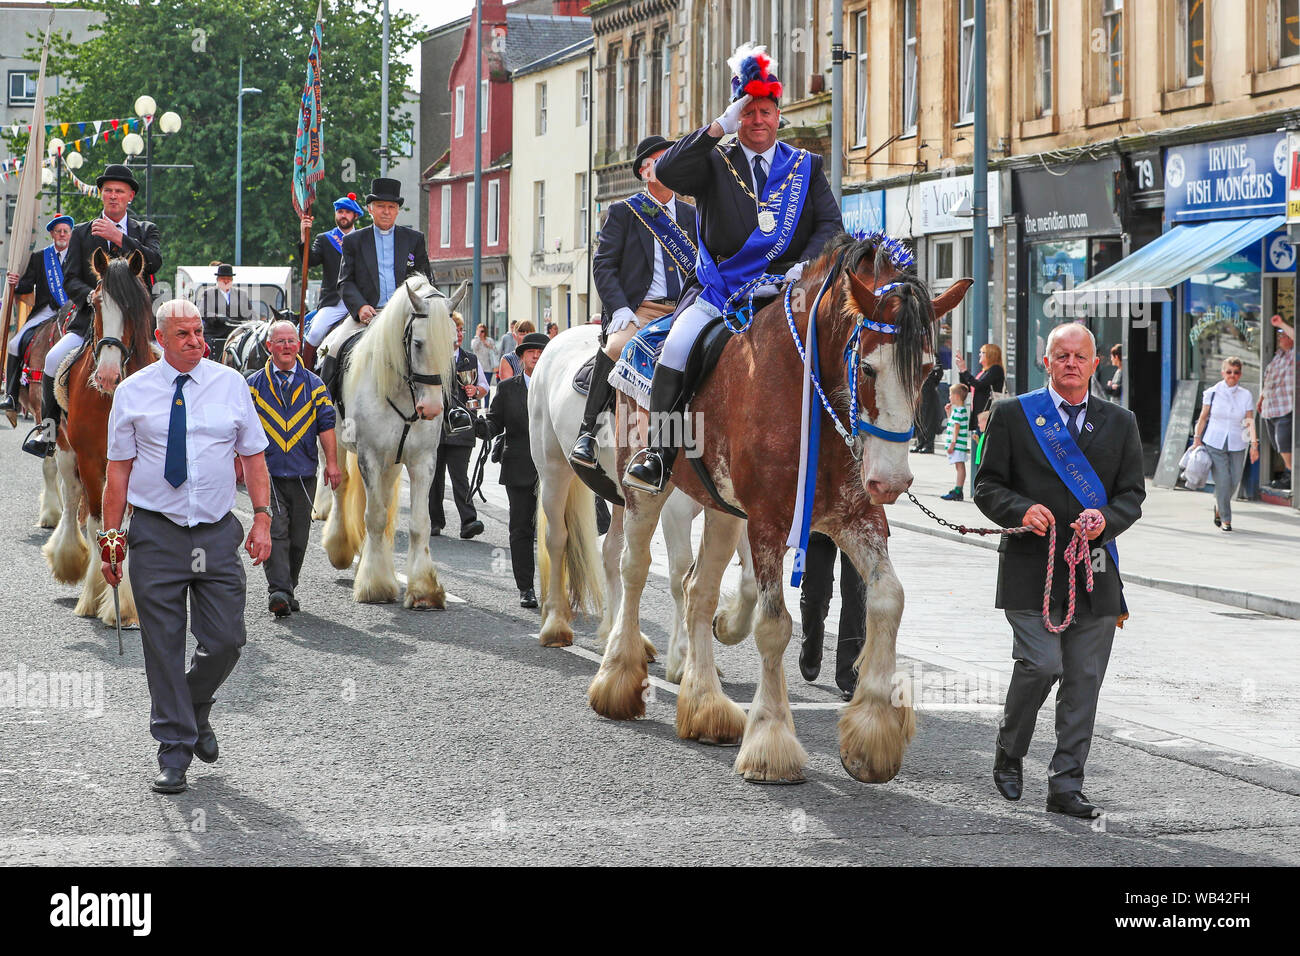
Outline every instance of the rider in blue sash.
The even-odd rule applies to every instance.
[[[302,358],[304,366],[314,368],[316,349],[331,329],[348,314],[347,308],[342,302],[337,286],[341,262],[343,238],[354,230],[356,223],[366,214],[353,192],[334,201],[335,228],[317,235],[312,243],[308,259],[308,267],[323,266],[323,277],[316,310],[304,318],[307,329]],[[313,217],[304,215],[301,220],[302,242],[310,233]]]
[[[1089,750],[1099,694],[1117,624],[1126,616],[1114,539],[1139,519],[1145,495],[1142,446],[1134,414],[1118,405],[1089,396],[1089,381],[1098,364],[1094,337],[1084,325],[1069,323],[1054,328],[1047,340],[1044,362],[1050,380],[1047,387],[995,405],[985,434],[983,457],[975,480],[974,501],[984,514],[1004,527],[1029,526],[1034,533],[1002,538],[996,606],[1004,610],[1013,632],[1015,662],[995,750],[993,782],[1005,799],[1019,800],[1023,785],[1021,761],[1029,746],[1039,709],[1058,679],[1056,718],[1057,747],[1049,768],[1048,811],[1090,819],[1101,812],[1083,796],[1084,765]],[[1072,534],[1086,523],[1094,585],[1090,594],[1079,581],[1086,569],[1067,565],[1064,554]],[[1049,559],[1054,563],[1049,609],[1052,625],[1065,620],[1071,575],[1076,575],[1075,616],[1067,628],[1055,634],[1044,621],[1044,581]],[[1049,558],[1046,534],[1055,525],[1057,553]]]
[[[58,310],[68,299],[63,280],[63,266],[75,222],[71,216],[60,215],[50,220],[46,227],[52,238],[53,243],[40,252],[31,253],[25,272],[21,276],[15,273],[8,274],[8,281],[17,295],[34,294],[32,310],[20,333],[11,333],[8,348],[5,395],[0,399],[0,411],[8,412],[17,411],[17,392],[21,382],[22,364],[21,360],[31,339],[43,323],[54,316]]]
[[[780,84],[764,48],[745,45],[728,61],[733,73],[731,105],[718,119],[672,146],[655,165],[658,179],[676,192],[695,197],[699,220],[696,280],[683,294],[654,372],[650,393],[651,446],[632,460],[623,479],[626,485],[652,494],[660,492],[668,479],[677,448],[671,418],[683,399],[687,361],[701,330],[724,310],[730,298],[746,284],[765,275],[797,279],[804,263],[817,255],[828,239],[843,230],[840,212],[825,176],[821,157],[778,142]],[[724,136],[735,133],[739,140],[725,148],[719,145]],[[777,294],[774,284],[757,290],[758,296]]]

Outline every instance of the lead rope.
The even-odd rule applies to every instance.
[[[1056,548],[1056,524],[1051,523],[1048,534],[1048,552],[1042,614],[1043,622],[1048,631],[1055,634],[1063,633],[1073,622],[1076,608],[1077,568],[1081,563],[1085,568],[1086,592],[1091,593],[1094,587],[1088,535],[1104,524],[1095,517],[1081,514],[1079,520],[1081,530],[1075,531],[1063,555],[1069,574],[1068,600],[1065,619],[1058,625],[1051,623],[1050,606]],[[928,509],[910,490],[906,495],[925,515],[941,525],[962,535],[973,534],[984,536],[996,534],[1007,536],[1027,533],[1033,529],[1028,525],[1011,528],[974,528],[949,522]]]

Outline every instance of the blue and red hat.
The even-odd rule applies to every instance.
[[[355,193],[350,193],[334,201],[334,207],[336,211],[341,210],[345,210],[353,212],[359,218],[365,217],[365,211],[358,201]]]
[[[732,93],[731,101],[734,102],[747,95],[757,98],[770,98],[778,104],[783,88],[774,71],[776,65],[763,45],[755,46],[748,43],[741,45],[728,60],[733,76],[731,81]]]
[[[59,224],[66,224],[71,228],[75,228],[75,221],[70,215],[58,215],[50,220],[46,225],[47,232],[51,233]]]

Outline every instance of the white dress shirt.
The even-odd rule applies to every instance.
[[[1060,407],[1062,402],[1067,401],[1049,384],[1047,388],[1054,407],[1055,407],[1062,422],[1068,426],[1068,417],[1066,411]],[[1078,430],[1082,434],[1086,417],[1089,396],[1086,392],[1083,401],[1083,407],[1077,414],[1075,423]]]
[[[646,300],[661,299],[667,297],[667,286],[663,248],[657,239],[652,239],[653,257],[653,271],[651,283],[645,296]],[[676,204],[675,196],[666,203],[661,205],[668,217],[676,221]],[[647,190],[646,195],[653,199]],[[681,281],[679,275],[679,284],[684,285]]]
[[[257,455],[267,447],[269,441],[255,410],[247,383],[237,371],[204,358],[195,366],[183,388],[186,412],[186,450],[187,480],[174,489],[163,475],[176,378],[181,373],[162,359],[126,377],[116,389],[109,418],[108,461],[134,460],[127,491],[128,504],[160,513],[183,527],[220,521],[235,505],[234,455]]]
[[[749,168],[751,179],[753,176],[753,163],[755,155],[763,157],[763,169],[770,179],[773,161],[776,147],[775,141],[772,146],[762,153],[756,153],[742,144],[740,144],[745,156],[746,163]]]

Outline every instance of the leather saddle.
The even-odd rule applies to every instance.
[[[344,375],[351,353],[369,326],[364,326],[340,341],[336,352],[326,354],[322,362],[320,376],[337,409],[338,418],[342,421],[346,416],[344,409],[343,383]]]

